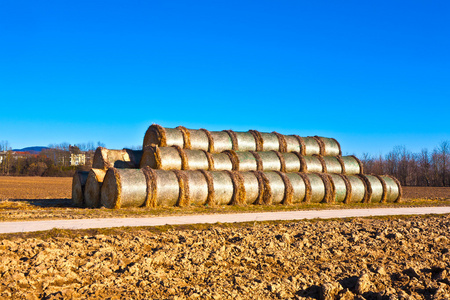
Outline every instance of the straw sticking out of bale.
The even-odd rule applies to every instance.
[[[297,140],[299,144],[300,148],[300,151],[299,151],[301,155],[306,155],[306,146],[305,142],[303,138],[297,135],[293,135]]]
[[[157,178],[156,171],[151,168],[147,166],[142,169],[144,175],[146,179],[147,187],[147,197],[145,202],[145,206],[153,208],[156,207],[157,184]]]
[[[106,171],[102,169],[91,169],[88,174],[84,193],[85,205],[86,207],[95,208],[100,207],[101,202],[100,201],[100,193],[104,178],[106,174]]]
[[[323,151],[322,155],[327,156],[337,156],[342,154],[340,145],[334,138],[330,138],[320,137],[316,136],[320,141],[323,147]]]
[[[302,178],[305,185],[305,196],[303,201],[306,203],[310,203],[312,199],[312,186],[310,178],[304,173],[298,172],[294,174],[296,174]]]
[[[345,203],[356,203],[363,202],[364,199],[366,194],[366,187],[362,179],[356,175],[348,175],[346,176],[349,181],[351,187],[350,196]]]
[[[263,151],[263,140],[260,132],[255,130],[250,130],[249,132],[252,134],[255,140],[256,144],[256,151]]]
[[[88,175],[89,172],[85,171],[76,171],[73,177],[72,184],[72,200],[74,205],[79,207],[83,207],[84,205],[84,192],[87,179]]]
[[[233,194],[231,202],[232,205],[241,205],[245,203],[246,195],[245,187],[244,185],[244,181],[241,173],[236,171],[224,171],[228,173],[232,181],[233,187]]]
[[[276,135],[278,140],[279,145],[279,149],[276,149],[280,152],[287,152],[287,142],[285,136],[279,133],[274,131],[275,132],[271,132]]]
[[[239,148],[237,136],[235,132],[231,130],[222,130],[227,133],[229,133],[228,134],[230,138],[232,143],[232,147],[231,150],[236,151],[238,151]]]
[[[178,126],[177,129],[181,132],[183,139],[183,148],[186,149],[191,149],[191,145],[190,132],[188,129],[182,126]]]
[[[259,154],[259,152],[254,151],[250,151],[254,157],[256,161],[257,165],[257,169],[255,170],[262,171],[263,169],[263,165],[261,157]]]
[[[211,134],[211,132],[205,129],[202,128],[198,130],[202,132],[206,135],[208,141],[208,145],[207,150],[208,152],[213,153],[215,152],[214,145],[214,139]],[[191,145],[192,147],[192,143],[191,141]],[[191,132],[193,131],[192,129]],[[199,141],[198,143],[200,143]]]
[[[213,178],[210,172],[204,170],[200,170],[200,171],[203,175],[204,176],[207,183],[208,195],[206,200],[205,205],[209,206],[213,206],[216,204],[215,201],[215,194],[214,183]]]
[[[327,165],[324,159],[323,160],[323,156],[319,154],[315,154],[312,156],[315,156],[320,162],[322,166],[322,171],[320,172],[326,173],[328,172],[327,167]]]
[[[374,175],[372,176],[376,176],[382,185],[382,189],[383,191],[382,196],[380,201],[381,203],[385,203],[387,198],[387,186],[385,181],[381,176],[377,175]]]
[[[368,178],[364,175],[363,174],[359,174],[355,176],[359,176],[363,181],[365,186],[365,194],[363,200],[364,203],[366,203],[370,202],[372,195],[372,190],[371,183]]]
[[[258,195],[256,199],[253,204],[255,204],[260,205],[264,203],[263,196],[264,198],[264,192],[265,188],[263,179],[261,173],[263,172],[259,171],[252,171],[252,172],[257,180],[258,184]]]
[[[276,151],[275,152],[275,153],[277,156],[279,160],[280,165],[280,169],[278,169],[282,172],[286,172],[286,162],[284,158],[283,153]]]
[[[285,173],[278,171],[274,172],[276,173],[281,177],[284,184],[285,190],[283,199],[281,203],[287,205],[288,205],[292,204],[293,194],[294,192],[293,187],[289,179]]]
[[[333,188],[333,193],[332,198],[335,199],[331,202],[344,202],[346,198],[348,191],[348,184],[346,184],[346,179],[344,175],[340,174],[330,174],[329,176],[331,184],[332,184]]]
[[[190,203],[190,191],[189,181],[188,177],[185,172],[177,170],[172,171],[176,176],[178,181],[179,187],[179,197],[176,205],[182,207],[188,206]]]
[[[227,150],[222,153],[224,153],[228,156],[230,161],[232,165],[232,170],[239,170],[239,158],[236,153],[235,151],[231,150]]]
[[[321,202],[327,203],[331,203],[334,202],[333,192],[334,188],[331,184],[330,179],[328,174],[322,173],[318,173],[317,175],[322,179],[324,187],[324,194],[323,199]]]
[[[311,138],[315,139],[318,145],[320,150],[319,149],[319,154],[321,155],[325,155],[325,145],[321,138],[317,136],[314,136]]]

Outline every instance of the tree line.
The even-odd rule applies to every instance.
[[[420,153],[413,153],[407,150],[405,146],[397,146],[385,156],[379,155],[377,157],[364,153],[361,160],[363,164],[365,173],[381,175],[384,174],[391,175],[397,178],[403,186],[434,186],[439,187],[446,186],[450,186],[450,141],[443,141],[440,145],[436,147],[431,151],[425,148]]]

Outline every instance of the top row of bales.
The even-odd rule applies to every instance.
[[[199,150],[203,150],[212,153],[220,153],[227,150],[232,150],[241,152],[248,151],[268,151],[291,152],[298,152],[303,155],[308,155],[319,154],[325,156],[336,156],[342,154],[340,144],[333,138],[320,137],[316,136],[308,137],[303,137],[296,135],[283,135],[276,132],[266,133],[253,130],[245,132],[238,132],[230,130],[218,131],[209,131],[205,129],[188,129],[182,126],[174,128],[165,128],[159,125],[153,124],[148,129],[144,137],[143,149],[154,146],[162,147],[173,146],[178,146],[184,149]]]

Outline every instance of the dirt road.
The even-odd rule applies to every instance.
[[[94,219],[64,220],[31,221],[21,222],[0,222],[0,233],[28,232],[49,230],[54,228],[67,229],[109,228],[114,227],[158,226],[167,225],[198,224],[204,224],[246,222],[261,221],[314,219],[319,218],[324,219],[337,218],[377,216],[400,215],[445,214],[450,212],[450,207],[405,207],[401,208],[390,208],[356,209],[323,210],[311,211],[297,211],[275,212],[227,214],[200,215],[178,216],[159,217],[147,218],[116,218]]]

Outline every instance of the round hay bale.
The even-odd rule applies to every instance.
[[[257,180],[258,184],[258,195],[256,199],[253,203],[254,204],[260,205],[264,203],[264,194],[265,188],[264,181],[262,177],[261,173],[264,173],[261,171],[251,171],[254,175]]]
[[[215,195],[215,203],[218,205],[226,205],[231,204],[232,199],[234,193],[233,182],[229,174],[229,173],[221,171],[211,171],[210,174],[213,180],[213,184]]]
[[[174,171],[158,170],[154,170],[156,177],[156,195],[155,200],[156,206],[176,206],[180,197],[180,186],[178,178]]]
[[[232,148],[229,150],[238,151],[239,151],[239,146],[237,138],[236,132],[235,132],[231,130],[224,130],[222,131],[228,133],[229,136],[231,140],[232,144]]]
[[[345,172],[345,174],[350,175],[358,174],[362,174],[363,172],[362,164],[359,159],[352,155],[353,156],[342,156],[341,159],[343,161]]]
[[[359,176],[355,175],[347,175],[347,179],[348,179],[351,186],[351,196],[350,198],[349,196],[348,203],[356,203],[363,202],[364,199],[366,194],[366,186],[363,180]]]
[[[382,185],[383,191],[382,196],[380,202],[385,203],[387,199],[387,185],[384,179],[379,175],[374,175],[372,176],[376,176],[379,180]]]
[[[211,132],[205,129],[202,128],[198,130],[201,131],[206,135],[208,142],[208,146],[207,151],[211,153],[215,153],[214,148],[214,139],[211,134]],[[191,146],[193,145],[191,140]],[[192,131],[191,134],[192,136]]]
[[[214,169],[211,170],[233,170],[233,162],[229,154],[225,153],[212,153],[211,156],[213,160],[214,164]]]
[[[304,152],[302,152],[303,155],[312,156],[310,155],[316,154],[320,154],[321,148],[319,142],[313,137],[304,137],[303,139],[305,147],[304,148]]]
[[[210,162],[206,151],[198,150],[184,150],[186,156],[187,166],[187,170],[207,170],[210,168],[210,164],[212,161]]]
[[[289,173],[290,172],[299,172],[301,168],[301,162],[297,154],[295,154],[299,152],[289,152],[285,153],[282,153],[285,163],[285,172]]]
[[[218,153],[222,152],[226,150],[232,150],[233,148],[233,142],[230,136],[227,132],[221,131],[222,132],[211,131],[210,133],[212,138],[213,144],[213,146],[210,145],[210,150],[208,150],[212,153]]]
[[[319,137],[317,136],[318,140],[319,138],[323,146],[323,156],[336,156],[341,155],[341,148],[339,143],[333,138]]]
[[[280,170],[281,172],[285,173],[286,171],[286,162],[284,158],[283,153],[278,151],[274,151],[278,158],[281,165]]]
[[[214,164],[214,160],[212,154],[205,150],[201,150],[205,155],[207,159],[208,163],[208,170],[214,170],[215,168]]]
[[[84,195],[85,187],[88,175],[89,172],[85,171],[76,171],[73,177],[72,184],[72,201],[74,205],[75,206],[79,207],[83,207],[84,205]]]
[[[296,174],[302,178],[305,185],[305,196],[303,201],[306,203],[310,203],[311,202],[312,194],[312,187],[310,179],[307,175],[307,173],[299,172],[298,172],[294,174]]]
[[[235,152],[238,162],[237,167],[239,168],[235,169],[235,170],[243,172],[246,171],[253,171],[257,170],[258,165],[255,157],[252,152]]]
[[[329,177],[329,174],[323,173],[317,173],[317,174],[322,180],[324,185],[325,193],[325,194],[322,201],[320,202],[325,203],[334,203],[334,186],[332,186],[331,181]]]
[[[264,173],[268,180],[268,182],[270,189],[270,193],[268,193],[268,196],[272,199],[268,199],[267,203],[278,204],[282,203],[285,198],[285,193],[286,189],[285,184],[282,177],[276,172],[264,172]]]
[[[322,171],[320,172],[326,173],[328,172],[327,167],[322,155],[318,154],[314,154],[313,156],[315,156],[320,162],[322,166]]]
[[[260,134],[262,139],[263,149],[262,151],[270,151],[274,150],[278,151],[280,146],[279,143],[279,141],[277,135],[273,133],[265,133],[261,132]]]
[[[191,149],[195,149],[208,151],[209,147],[209,139],[207,131],[203,130],[197,130],[187,129],[189,133],[190,137],[190,139]]]
[[[230,205],[241,205],[245,204],[246,194],[245,188],[244,185],[244,181],[241,173],[237,171],[223,171],[225,172],[229,175],[232,181],[233,189],[233,194]]]
[[[256,144],[256,150],[254,151],[263,151],[263,140],[260,132],[255,130],[249,130],[249,131],[253,136],[255,140]]]
[[[344,161],[343,161],[341,156],[334,156],[338,161],[341,167],[341,173],[339,174],[346,174],[345,164]]]
[[[179,151],[176,147],[148,147],[144,152],[143,156],[141,160],[141,168],[148,166],[154,169],[167,170],[181,170],[183,167],[183,161]]]
[[[318,144],[320,149],[320,153],[318,154],[323,155],[324,155],[325,151],[325,146],[321,139],[317,136],[313,136],[312,138],[316,140],[317,144]]]
[[[310,183],[311,189],[311,199],[310,201],[314,203],[318,203],[322,202],[325,198],[326,194],[326,190],[324,181],[321,176],[316,173],[305,173],[308,178]]]
[[[280,171],[282,167],[279,157],[275,151],[265,151],[261,152],[258,152],[259,155],[261,159],[262,166],[262,170],[267,172],[270,171]]]
[[[183,137],[183,148],[186,149],[191,149],[190,131],[186,128],[182,126],[179,126],[175,128],[178,129],[181,133]]]
[[[301,152],[301,145],[297,136],[291,135],[285,135],[284,138],[286,142],[286,151],[284,152]]]
[[[231,160],[232,166],[232,170],[239,170],[239,159],[235,151],[231,150],[226,150],[222,152],[228,155],[230,162]]]
[[[333,194],[334,202],[344,202],[345,199],[347,195],[347,186],[344,175],[340,174],[330,174],[330,181],[333,186]]]
[[[289,177],[287,177],[286,173],[278,171],[274,171],[282,178],[284,184],[285,190],[283,199],[281,203],[285,205],[289,205],[292,204],[293,198],[293,194],[294,192],[293,187],[290,181]]]
[[[286,152],[287,152],[287,142],[285,136],[277,132],[273,131],[272,133],[276,135],[278,140],[279,145],[279,149],[276,150],[283,153]]]
[[[98,169],[102,169],[106,170],[111,167],[120,168],[138,168],[139,162],[135,163],[133,160],[132,162],[129,153],[129,149],[127,152],[127,149],[119,150],[108,149],[103,147],[98,147],[94,154],[93,163],[92,167]]]
[[[306,147],[305,140],[301,137],[297,135],[293,135],[297,140],[300,147],[300,149],[299,153],[302,155],[307,155],[305,154],[306,152]]]
[[[207,183],[208,193],[208,195],[205,204],[207,206],[214,206],[216,205],[215,200],[215,192],[213,178],[210,172],[205,170],[199,170],[203,175],[204,176]]]
[[[363,181],[365,186],[366,192],[365,190],[365,195],[363,201],[364,203],[368,203],[371,201],[372,195],[372,189],[371,184],[366,175],[360,174],[358,174],[354,176],[359,176]]]
[[[250,151],[256,151],[257,149],[257,142],[254,135],[250,132],[235,132],[236,140],[237,140],[238,150],[239,152]]]
[[[139,207],[145,204],[147,196],[147,185],[146,178],[141,169],[124,169],[110,168],[106,173],[101,190],[101,204],[107,208],[135,207]]]
[[[145,204],[145,207],[148,207],[155,208],[157,204],[156,196],[157,194],[157,175],[155,170],[147,166],[143,168],[142,169],[142,170],[146,179],[147,187],[147,196]]]
[[[342,168],[341,164],[339,160],[336,156],[323,156],[322,158],[324,162],[326,167],[325,168],[327,173],[338,174],[342,174]]]
[[[148,128],[144,137],[143,150],[150,146],[158,146],[162,147],[169,146],[177,146],[184,147],[184,142],[183,133],[179,129],[175,128],[165,128],[157,124],[153,124]]]
[[[255,204],[255,202],[257,202],[260,190],[259,189],[259,184],[258,179],[254,172],[241,172],[242,177],[245,190],[245,203],[248,204]]]
[[[323,165],[319,158],[316,156],[311,156],[307,155],[309,156],[303,156],[305,164],[305,165],[301,166],[303,167],[302,172],[313,173],[318,173],[323,172]]]
[[[178,200],[176,206],[183,207],[189,206],[191,201],[190,194],[190,188],[189,179],[186,173],[188,173],[185,171],[175,170],[171,171],[176,175],[179,186],[179,195]]]
[[[263,166],[261,156],[258,154],[261,152],[251,151],[250,152],[254,157],[256,161],[257,165],[257,169],[258,171],[262,171],[263,170]]]
[[[370,202],[374,202],[377,203],[382,202],[383,198],[383,194],[385,193],[383,186],[383,184],[377,176],[371,175],[362,175],[365,176],[370,185],[372,193],[371,192]]]
[[[300,203],[304,201],[305,201],[306,193],[307,188],[304,180],[302,176],[301,175],[300,177],[298,173],[286,173],[286,175],[289,180],[292,187],[292,197],[291,202],[294,203]]]
[[[387,175],[381,175],[381,176],[384,180],[386,184],[386,201],[389,202],[399,202],[401,201],[402,191],[401,185],[400,183],[395,177]]]
[[[207,202],[209,193],[208,182],[203,173],[199,171],[185,171],[188,180],[189,186],[189,198],[192,204],[199,205],[205,205]]]
[[[100,201],[100,193],[103,181],[106,174],[106,171],[102,169],[91,169],[88,174],[85,188],[84,192],[85,206],[91,208],[95,208],[100,207],[101,202]]]

